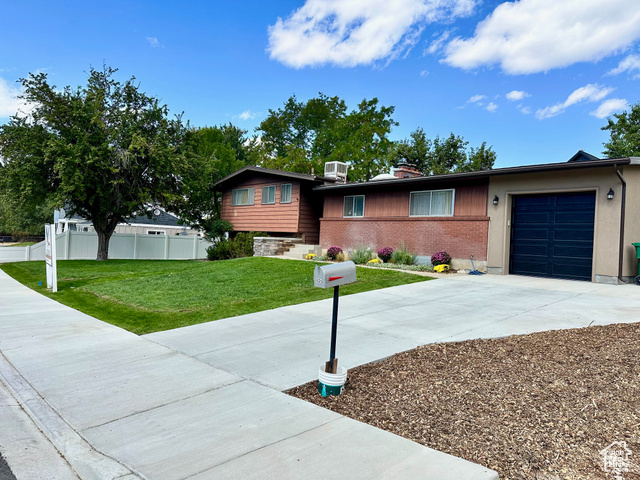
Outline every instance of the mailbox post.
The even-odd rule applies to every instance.
[[[340,285],[352,283],[356,281],[356,271],[355,264],[351,261],[323,266],[316,266],[314,272],[314,286],[321,288],[334,288],[332,321],[331,340],[330,355],[329,360],[325,365],[325,373],[337,374],[336,342],[337,338],[337,324],[339,296],[339,289]]]

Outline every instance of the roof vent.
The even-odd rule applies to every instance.
[[[345,183],[347,178],[348,164],[343,162],[333,161],[331,162],[326,162],[324,166],[324,176],[328,178],[334,178]]]

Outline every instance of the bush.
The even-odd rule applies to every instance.
[[[253,241],[255,236],[267,236],[261,232],[241,232],[231,239],[222,239],[213,245],[207,248],[207,256],[208,260],[223,260],[242,257],[253,256],[254,252],[253,247]]]
[[[341,251],[342,252],[338,253],[335,259],[335,261],[340,262],[344,262],[345,260],[345,256],[343,252]]]
[[[403,242],[400,247],[392,253],[391,260],[393,263],[401,265],[413,265],[415,262],[415,256],[410,253]]]
[[[445,251],[438,251],[431,256],[431,262],[433,266],[437,266],[443,264],[450,265],[451,261],[451,256]]]
[[[386,263],[390,261],[392,257],[393,252],[394,252],[393,248],[389,247],[384,247],[379,250],[378,249],[377,255],[380,260]]]
[[[332,246],[328,248],[327,253],[326,255],[329,260],[336,260],[337,256],[343,252],[341,248],[338,246]]]
[[[365,246],[358,246],[349,250],[349,256],[352,261],[357,264],[365,264],[373,258],[373,253],[369,247]]]

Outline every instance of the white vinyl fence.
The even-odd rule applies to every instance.
[[[206,249],[212,244],[201,237],[195,236],[152,235],[142,234],[114,234],[111,238],[109,246],[109,259],[159,259],[170,260],[199,259],[206,258]],[[67,231],[56,236],[57,260],[78,259],[95,259],[97,255],[97,234],[93,232]],[[44,260],[45,256],[44,241],[29,247],[0,247],[0,263],[6,262],[32,260]]]

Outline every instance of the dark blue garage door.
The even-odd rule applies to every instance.
[[[566,194],[525,195],[513,197],[511,228],[511,240],[510,273],[515,274],[591,281],[595,208],[595,192],[581,193]]]

